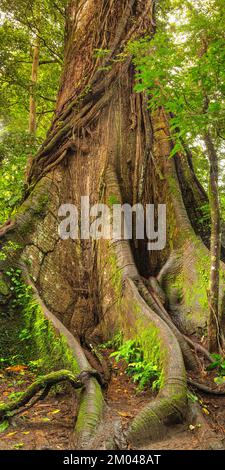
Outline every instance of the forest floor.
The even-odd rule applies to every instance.
[[[31,408],[11,419],[9,427],[0,433],[0,450],[12,450],[16,449],[27,450],[38,450],[51,449],[62,450],[70,448],[70,437],[74,428],[77,403],[72,389],[68,386],[59,386],[55,388],[44,401],[40,401]],[[111,362],[111,380],[105,393],[106,407],[104,425],[100,430],[97,438],[94,443],[94,448],[105,449],[103,442],[108,441],[110,446],[110,439],[118,425],[118,434],[121,428],[125,431],[131,420],[155,395],[151,390],[139,391],[126,372],[126,364],[122,361],[117,363],[114,358],[109,358],[111,350],[103,352]],[[198,421],[193,424],[189,421],[181,425],[176,425],[169,431],[164,439],[140,448],[145,449],[182,449],[186,450],[207,448],[208,432]],[[21,365],[0,370],[0,392],[1,402],[16,396],[14,394],[22,391],[36,378],[35,374],[25,366]],[[213,397],[197,393],[196,399],[209,426],[209,430],[225,437],[225,397]]]
[[[54,387],[48,396],[44,401],[40,401],[22,414],[11,418],[10,426],[4,431],[0,433],[0,450],[40,450],[49,449],[62,450],[70,448],[70,436],[74,427],[76,412],[76,401],[72,389],[68,386],[60,385]],[[36,375],[28,369],[23,366],[16,366],[0,370],[0,393],[1,401],[7,401],[17,393],[22,391],[35,380]]]

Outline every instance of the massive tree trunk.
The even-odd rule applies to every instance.
[[[2,241],[14,240],[22,246],[17,252],[17,257],[24,262],[30,260],[28,267],[31,276],[45,305],[83,345],[94,344],[107,338],[120,329],[126,337],[137,337],[148,357],[161,364],[164,377],[159,395],[135,420],[128,431],[127,439],[133,442],[158,436],[168,423],[185,418],[187,402],[184,360],[187,367],[196,368],[195,358],[182,334],[195,331],[204,332],[208,319],[208,306],[207,291],[210,261],[208,249],[201,239],[201,230],[197,230],[197,219],[205,194],[195,176],[188,155],[178,155],[173,159],[168,159],[173,143],[169,131],[168,118],[162,108],[152,113],[148,109],[146,95],[134,93],[135,73],[131,57],[125,52],[128,41],[147,35],[151,37],[154,33],[154,0],[88,0],[83,2],[71,1],[67,11],[65,61],[54,119],[46,139],[33,162],[28,179],[27,196],[15,219],[0,231]],[[80,209],[80,197],[89,195],[91,204],[101,201],[109,204],[113,200],[134,204],[138,203],[167,204],[167,245],[162,251],[148,251],[148,240],[117,241],[61,240],[58,234],[58,209],[62,203],[73,203]],[[9,263],[14,262],[15,254],[11,261],[7,258],[2,264],[3,276]],[[151,278],[155,287],[146,288],[144,280]],[[160,297],[160,285],[166,296],[165,304]]]

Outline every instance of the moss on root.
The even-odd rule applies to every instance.
[[[76,422],[75,429],[75,436],[74,440],[76,445],[88,448],[89,441],[93,436],[93,432],[97,427],[99,423],[99,417],[101,417],[103,412],[104,401],[100,386],[95,379],[87,385],[87,389],[81,392],[80,397],[79,409]]]
[[[186,374],[181,351],[178,343],[174,335],[170,329],[151,309],[141,297],[134,281],[128,278],[123,279],[121,269],[119,269],[116,259],[110,255],[114,262],[110,264],[110,270],[111,288],[117,301],[114,311],[117,318],[117,329],[119,323],[124,339],[131,338],[137,340],[143,352],[145,360],[156,366],[160,373],[160,377],[158,381],[160,390],[156,399],[149,403],[136,417],[131,424],[126,435],[128,441],[136,445],[141,444],[147,440],[153,440],[162,435],[166,432],[166,426],[171,423],[181,421],[185,418],[187,403],[187,395]],[[119,276],[115,285],[115,274],[119,272]],[[121,294],[118,298],[118,292]]]
[[[124,294],[127,301],[125,309],[129,308],[129,334],[138,338],[141,343],[145,356],[150,361],[156,364],[161,369],[160,386],[160,390],[156,399],[149,403],[137,416],[132,422],[127,434],[128,441],[136,444],[141,443],[149,439],[154,439],[166,432],[166,425],[184,419],[186,413],[187,397],[186,374],[181,351],[177,341],[169,327],[158,317],[154,313],[147,305],[141,297],[133,281],[127,280]]]
[[[2,277],[0,277],[0,296],[6,297],[10,294],[10,290],[8,285],[7,282],[4,281]]]
[[[187,404],[187,392],[186,373],[181,350],[177,340],[169,326],[149,307],[139,292],[137,285],[141,280],[134,261],[130,246],[128,241],[119,240],[109,246],[105,246],[105,256],[113,259],[110,269],[103,268],[108,290],[105,298],[106,310],[103,314],[105,323],[118,327],[122,330],[124,339],[130,338],[137,339],[144,353],[144,357],[161,369],[160,384],[160,390],[158,396],[138,414],[129,427],[127,434],[127,441],[136,444],[140,444],[149,439],[155,439],[164,432],[167,424],[185,419]],[[113,167],[108,167],[106,174],[106,181],[107,195],[115,194],[120,201],[122,198],[116,172]],[[120,271],[120,279],[114,275]],[[113,282],[117,278],[117,283]]]
[[[47,211],[49,199],[48,193],[49,193],[51,185],[51,180],[44,178],[38,182],[29,196],[19,208],[15,215],[16,226],[15,227],[16,236],[21,240],[21,238],[26,240],[26,238],[29,234],[33,232],[37,218],[43,218]]]
[[[67,342],[63,335],[57,334],[53,327],[45,317],[41,307],[33,296],[32,288],[24,283],[20,269],[12,269],[7,271],[11,288],[13,295],[13,299],[10,305],[10,309],[11,315],[16,316],[19,312],[21,329],[17,333],[18,339],[23,346],[23,355],[25,362],[38,360],[40,365],[40,369],[43,373],[51,369],[56,370],[62,368],[71,370],[75,374],[79,372],[79,368],[74,356],[67,344]]]
[[[14,310],[14,315],[20,314],[21,321],[20,325],[21,327],[17,332],[17,338],[19,344],[19,348],[23,350],[23,358],[24,362],[37,361],[41,373],[49,373],[49,370],[53,370],[53,374],[64,369],[73,377],[84,371],[92,370],[79,344],[75,339],[54,315],[49,312],[41,301],[36,290],[30,280],[28,285],[23,279],[27,277],[25,273],[18,269],[16,271],[12,269],[8,273],[14,295],[12,310]],[[98,425],[101,420],[103,412],[104,401],[100,386],[96,379],[90,377],[85,385],[84,389],[78,393],[79,403],[76,425],[74,431],[74,439],[79,447],[84,448],[88,448],[88,443],[91,437],[93,437]]]

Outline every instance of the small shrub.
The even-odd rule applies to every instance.
[[[215,383],[219,385],[223,385],[225,382],[225,358],[219,354],[213,354],[211,355],[214,360],[214,362],[209,365],[206,370],[209,371],[215,370],[217,371],[219,375],[214,379]]]
[[[121,360],[123,360],[127,363],[126,372],[138,386],[138,390],[143,390],[147,385],[151,385],[152,389],[159,389],[161,384],[161,372],[159,369],[158,365],[152,363],[144,359],[143,351],[138,343],[134,340],[128,340],[123,342],[119,349],[111,354],[110,357],[115,357],[117,363]]]

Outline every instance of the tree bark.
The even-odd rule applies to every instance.
[[[169,159],[173,143],[169,130],[168,115],[160,108],[153,112],[148,109],[146,96],[133,92],[136,76],[131,57],[126,53],[126,45],[131,40],[153,35],[155,26],[153,14],[155,1],[150,0],[89,0],[85,2],[71,1],[67,11],[66,39],[64,67],[58,96],[55,116],[44,142],[33,161],[29,174],[27,196],[11,225],[4,228],[0,240],[3,244],[10,240],[16,241],[21,247],[14,258],[30,259],[29,272],[45,305],[86,348],[108,339],[120,329],[125,338],[138,338],[148,358],[155,361],[150,352],[157,350],[164,377],[159,395],[135,420],[128,431],[128,441],[151,439],[165,432],[167,423],[185,419],[187,400],[187,389],[183,355],[189,367],[196,368],[196,360],[185,339],[171,322],[170,313],[175,306],[186,322],[187,330],[204,332],[208,316],[207,281],[205,277],[209,273],[210,259],[208,250],[190,222],[189,211],[201,199],[199,186],[187,168],[185,155],[176,155],[175,159]],[[109,204],[115,198],[122,203],[167,204],[167,245],[163,251],[148,251],[148,240],[117,241],[116,245],[106,240],[62,240],[58,234],[59,217],[58,210],[62,203],[71,203],[81,210],[81,196],[89,196],[91,205],[100,201]],[[155,277],[165,293],[165,307],[157,298],[157,291],[146,292],[143,279]],[[8,259],[0,264],[4,278],[12,260]],[[185,205],[187,191],[190,195],[189,204]]]
[[[209,293],[209,305],[210,313],[208,329],[209,348],[211,352],[218,352],[220,345],[220,323],[219,300],[220,269],[221,239],[221,226],[220,207],[218,181],[219,172],[218,163],[218,158],[216,150],[211,137],[210,133],[206,133],[204,138],[208,155],[210,166],[209,187],[211,219],[211,238],[210,251],[211,259]]]

